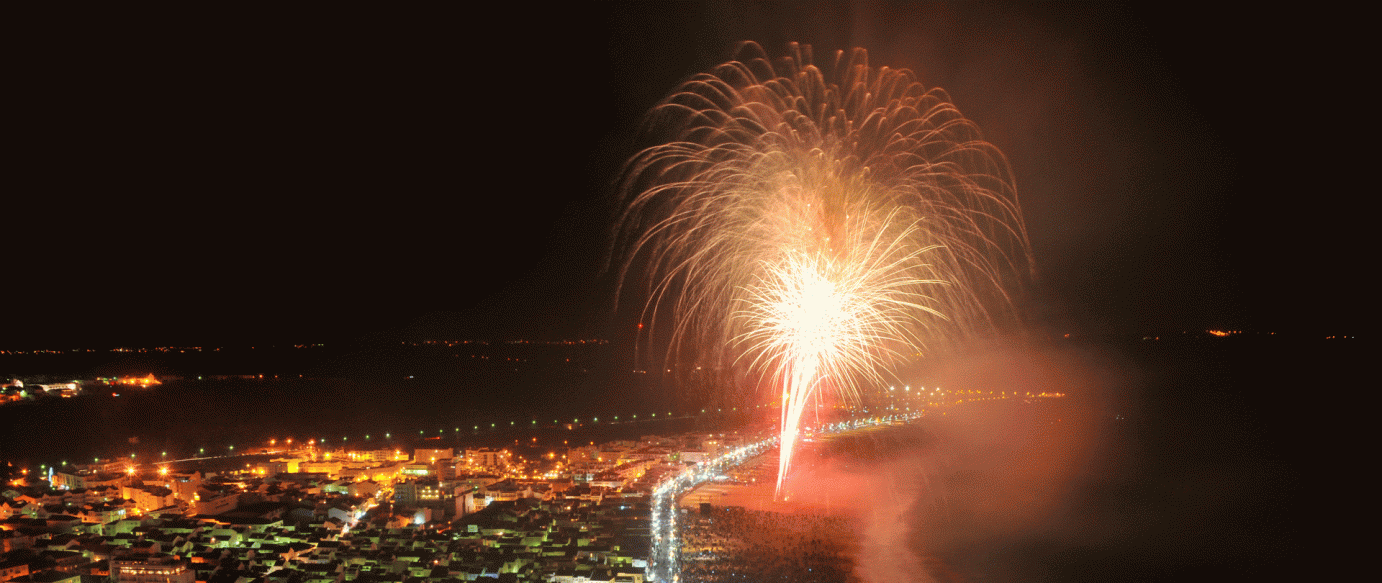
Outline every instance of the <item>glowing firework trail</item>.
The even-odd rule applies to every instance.
[[[782,407],[779,494],[789,466],[800,419],[810,397],[825,387],[855,401],[866,381],[878,382],[898,360],[1013,320],[1013,292],[1031,272],[1030,252],[1008,163],[952,105],[943,90],[923,88],[908,70],[871,69],[863,49],[836,53],[830,76],[812,64],[810,46],[790,44],[791,56],[770,64],[760,47],[749,42],[740,49],[741,58],[690,79],[649,115],[649,131],[670,139],[642,151],[629,162],[623,187],[628,199],[620,233],[631,251],[622,276],[627,281],[632,265],[643,262],[654,280],[645,309],[649,320],[672,315],[669,358],[729,362],[780,390]]]

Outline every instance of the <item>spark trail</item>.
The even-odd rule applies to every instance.
[[[649,321],[670,320],[668,359],[726,365],[781,395],[779,494],[786,479],[801,419],[810,398],[825,389],[853,402],[907,359],[1016,321],[1013,297],[1032,274],[1031,255],[1008,162],[953,105],[943,90],[923,87],[907,69],[870,68],[866,51],[837,52],[827,72],[814,65],[810,46],[791,44],[788,56],[771,62],[757,44],[745,43],[736,59],[688,80],[649,113],[647,132],[665,140],[638,153],[628,164],[622,186],[626,199],[619,234],[629,254],[620,277],[626,287],[633,272],[650,275],[645,315]]]

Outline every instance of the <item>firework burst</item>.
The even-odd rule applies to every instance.
[[[810,46],[790,44],[790,55],[771,63],[759,46],[748,42],[737,59],[688,80],[649,114],[648,131],[666,140],[639,153],[629,163],[622,188],[628,198],[621,224],[621,237],[631,251],[621,279],[627,281],[635,264],[651,276],[647,320],[671,319],[669,359],[729,365],[780,390],[782,410],[779,493],[788,470],[799,422],[809,397],[825,387],[852,401],[903,359],[1014,320],[1013,293],[1031,273],[1031,258],[1008,162],[951,103],[942,89],[925,89],[907,69],[869,68],[866,51],[837,52],[828,74],[813,64]]]

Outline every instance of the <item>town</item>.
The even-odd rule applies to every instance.
[[[662,479],[765,435],[701,433],[570,447],[537,459],[523,459],[504,449],[324,450],[313,444],[269,454],[229,456],[218,461],[261,460],[223,471],[184,470],[175,462],[138,466],[120,459],[42,468],[42,475],[22,475],[0,488],[0,524],[5,559],[0,563],[0,581],[66,583],[97,577],[119,583],[172,583],[258,581],[297,583],[353,581],[464,581],[488,578],[504,581],[645,581],[650,542],[650,499]]]
[[[472,446],[460,441],[447,447],[435,437],[333,442],[286,438],[183,458],[89,458],[90,462],[3,468],[11,477],[0,489],[0,582],[79,583],[299,583],[471,581],[635,582],[671,579],[681,567],[675,540],[682,523],[675,515],[697,505],[676,502],[706,481],[738,480],[735,466],[775,448],[777,427],[766,422],[733,429],[703,430],[603,442],[527,437],[506,447]],[[807,435],[905,422],[941,404],[1019,396],[897,388],[888,390],[905,396],[881,415],[857,410],[838,410],[831,424],[805,428]],[[10,381],[8,391],[26,401],[78,397],[98,387],[112,391],[149,389],[161,381],[148,375],[43,385]]]

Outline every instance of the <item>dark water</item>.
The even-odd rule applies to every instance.
[[[0,460],[31,464],[135,455],[138,460],[173,458],[266,446],[270,439],[326,439],[330,444],[357,447],[409,447],[412,441],[458,445],[500,444],[533,434],[627,434],[671,432],[664,422],[651,423],[653,413],[690,411],[644,375],[633,375],[620,358],[624,351],[602,344],[532,344],[492,343],[452,346],[421,346],[366,342],[335,348],[305,347],[243,347],[217,351],[121,354],[106,352],[0,357],[0,369],[33,380],[37,374],[54,381],[102,376],[154,374],[169,381],[151,390],[95,387],[77,399],[54,399],[0,406]],[[722,417],[698,416],[689,426],[723,424]],[[636,413],[640,423],[628,423]]]
[[[1302,560],[1301,550],[1313,547],[1307,521],[1330,504],[1309,495],[1307,461],[1321,455],[1320,421],[1310,412],[1319,398],[1337,399],[1362,375],[1363,350],[1358,344],[1240,339],[1065,347],[1060,373],[1044,380],[1018,373],[1012,383],[1068,385],[1068,397],[1030,403],[1014,400],[970,403],[908,427],[864,440],[843,440],[832,454],[862,473],[885,475],[896,482],[881,489],[895,494],[905,509],[881,509],[875,514],[901,513],[894,542],[907,548],[903,560],[884,554],[869,564],[880,582],[917,572],[917,581],[1150,581],[1317,577],[1329,571],[1317,561]],[[1042,354],[1029,358],[1028,364],[1052,357]]]
[[[538,437],[543,448],[566,441],[576,444],[738,425],[744,420],[721,414],[667,417],[668,410],[654,410],[645,402],[582,400],[578,391],[566,391],[562,396],[533,397],[539,390],[481,395],[453,384],[418,381],[375,382],[338,379],[273,379],[268,380],[172,381],[150,389],[110,388],[70,399],[50,399],[0,406],[0,459],[21,465],[135,456],[143,462],[232,452],[267,446],[270,439],[323,440],[333,447],[382,448],[497,446]],[[504,399],[505,393],[523,397]]]

